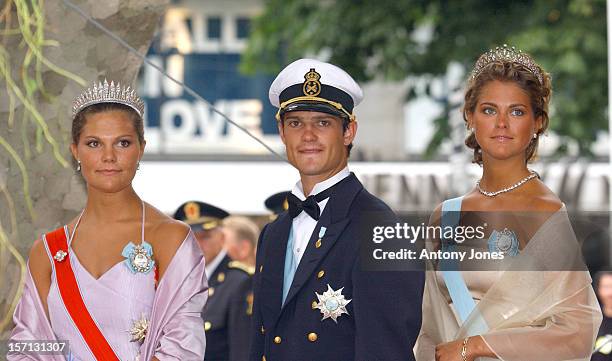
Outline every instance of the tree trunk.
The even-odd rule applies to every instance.
[[[22,289],[27,270],[25,264],[31,244],[42,234],[69,222],[84,206],[86,196],[83,181],[75,169],[69,151],[71,124],[71,102],[80,92],[97,80],[106,78],[124,83],[134,83],[141,65],[141,60],[61,1],[6,0],[0,7],[0,30],[10,30],[0,35],[0,64],[4,70],[0,75],[0,339],[6,339],[12,326],[11,316]],[[147,51],[168,0],[90,1],[70,0],[83,11],[143,54]],[[52,67],[61,68],[75,77]]]

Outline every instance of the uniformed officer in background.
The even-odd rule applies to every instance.
[[[248,269],[249,273],[253,274],[255,265],[255,253],[257,240],[259,236],[259,228],[251,219],[241,216],[229,216],[223,220],[223,230],[225,238],[225,247],[229,256],[233,261],[230,263]]]
[[[270,221],[274,220],[283,212],[288,210],[288,203],[287,198],[291,191],[283,191],[274,194],[268,197],[264,202],[265,207],[272,213],[270,216]]]
[[[252,300],[251,291],[252,286],[251,279],[252,271],[238,262],[234,262],[227,254],[225,246],[225,235],[222,228],[222,221],[230,215],[221,208],[199,201],[190,201],[181,205],[174,214],[174,218],[185,222],[190,225],[204,254],[209,287],[209,297],[202,314],[206,336],[206,350],[204,360],[209,361],[242,361],[248,359],[249,335],[248,331],[251,326]],[[251,307],[247,300],[251,296]]]

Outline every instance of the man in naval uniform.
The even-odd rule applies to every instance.
[[[231,259],[227,254],[224,243],[224,234],[222,230],[222,220],[229,215],[226,211],[207,203],[196,201],[189,201],[180,206],[174,214],[174,218],[185,222],[190,225],[199,244],[204,254],[209,287],[209,297],[202,314],[207,343],[204,360],[209,361],[243,361],[248,359],[248,347],[250,335],[252,308],[252,268]]]
[[[254,305],[252,342],[250,361],[301,361],[305,360],[336,361],[414,360],[413,348],[421,326],[421,307],[425,273],[421,271],[402,272],[396,271],[370,272],[361,267],[359,256],[359,241],[363,235],[362,218],[366,213],[375,212],[383,219],[395,219],[395,215],[387,205],[366,191],[347,165],[349,154],[357,129],[353,108],[362,100],[362,91],[356,82],[343,70],[333,65],[310,59],[300,59],[287,66],[272,83],[269,93],[270,102],[279,109],[277,115],[278,127],[289,161],[299,172],[300,178],[288,197],[289,209],[262,230],[258,243],[254,289]]]

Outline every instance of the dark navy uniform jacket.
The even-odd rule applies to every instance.
[[[254,280],[254,304],[252,342],[250,356],[250,361],[352,361],[414,361],[413,348],[420,330],[424,275],[423,271],[384,271],[380,272],[364,271],[360,265],[359,252],[360,233],[364,231],[360,217],[365,212],[374,211],[394,220],[395,216],[386,204],[366,191],[352,172],[334,191],[322,213],[299,264],[285,302],[281,306],[285,257],[292,219],[287,212],[281,214],[276,220],[265,227],[260,236],[257,252],[257,262]],[[315,308],[317,297],[315,293],[323,294],[327,289],[328,283],[335,291],[343,287],[342,294],[351,301],[346,307],[348,314],[342,314],[337,320],[337,325],[330,317],[324,320],[321,311]],[[316,244],[321,226],[328,227],[318,248]]]
[[[252,277],[244,267],[237,267],[227,255],[211,275],[209,279],[209,297],[202,315],[206,337],[206,348],[204,360],[209,361],[243,361],[248,359],[248,344],[249,346],[252,312]]]

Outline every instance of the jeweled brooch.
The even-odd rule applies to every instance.
[[[130,342],[143,342],[147,334],[150,322],[143,316],[138,320],[136,320],[129,331],[131,338]]]
[[[322,321],[328,318],[330,318],[337,323],[337,318],[344,314],[348,314],[346,307],[351,301],[351,299],[346,300],[342,293],[343,287],[338,290],[333,290],[329,284],[327,284],[328,289],[322,294],[315,293],[319,301],[316,306],[320,311],[323,315]]]
[[[490,252],[501,252],[505,255],[510,256],[516,256],[518,253],[519,244],[518,239],[514,231],[505,228],[501,231],[494,230],[491,235],[488,243]]]
[[[125,261],[127,266],[133,273],[137,273],[137,272],[145,274],[149,272],[153,269],[154,265],[152,246],[144,240],[140,245],[136,245],[131,242],[124,247],[122,254],[126,259]]]
[[[61,262],[64,260],[68,253],[63,250],[58,250],[54,256],[55,257],[53,257],[56,261]]]

